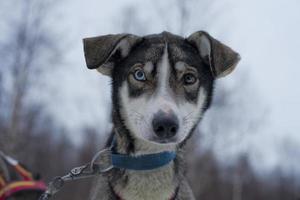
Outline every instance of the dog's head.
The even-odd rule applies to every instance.
[[[113,90],[114,112],[116,112],[117,120],[122,122],[133,137],[156,143],[179,143],[185,140],[191,133],[196,126],[205,111],[210,106],[214,80],[230,73],[235,67],[239,60],[239,55],[231,49],[215,39],[205,32],[200,31],[193,34],[186,39],[167,32],[155,35],[150,35],[143,37],[127,34],[108,35],[84,39],[84,47],[86,62],[89,69],[96,69],[103,74],[110,76],[112,79]]]

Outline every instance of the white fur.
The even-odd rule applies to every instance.
[[[158,89],[159,96],[160,95],[164,95],[164,94],[168,95],[167,92],[167,91],[170,87],[168,83],[169,83],[170,70],[170,66],[168,58],[168,46],[166,45],[164,49],[164,52],[161,60],[158,64],[159,71],[158,72],[159,78],[158,80],[159,84],[157,89]]]
[[[144,171],[128,171],[128,183],[124,186],[119,184],[113,189],[122,196],[122,198],[130,200],[152,200],[156,199],[165,200],[169,200],[172,195],[176,189],[176,185],[174,182],[175,176],[173,172],[173,163],[166,166],[162,167],[162,169],[153,171],[154,170]]]

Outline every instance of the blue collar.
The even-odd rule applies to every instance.
[[[110,149],[112,153],[111,154],[111,163],[112,167],[116,168],[132,170],[151,170],[159,168],[168,164],[176,158],[176,152],[170,151],[166,151],[158,153],[150,154],[139,155],[137,156],[125,154],[120,154],[115,152],[116,147],[117,149],[117,144],[116,137],[114,136],[111,143]]]
[[[174,152],[170,152],[166,151],[161,153],[149,154],[141,155],[137,156],[133,156],[124,154],[120,154],[112,153],[111,156],[112,162],[112,166],[116,168],[126,169],[133,170],[152,170],[164,166],[168,164],[175,159],[176,155],[176,153]]]

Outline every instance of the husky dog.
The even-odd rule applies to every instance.
[[[84,50],[87,65],[89,69],[96,69],[101,73],[112,78],[112,98],[113,104],[112,111],[113,129],[111,138],[114,138],[116,145],[115,152],[122,154],[136,156],[167,151],[176,151],[176,157],[173,161],[162,167],[156,169],[140,171],[121,169],[114,169],[99,177],[93,190],[91,200],[112,200],[116,199],[129,200],[167,200],[171,199],[182,200],[191,200],[195,199],[191,190],[185,178],[184,169],[184,147],[203,115],[210,105],[212,100],[213,88],[215,79],[222,77],[230,73],[235,67],[240,59],[240,55],[203,31],[198,31],[185,38],[167,32],[141,37],[130,34],[124,34],[106,35],[84,39]]]

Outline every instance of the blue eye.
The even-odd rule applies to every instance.
[[[197,80],[197,78],[193,75],[194,74],[188,73],[184,75],[183,80],[185,85],[190,85],[194,84]]]
[[[140,69],[137,69],[134,73],[134,78],[139,81],[145,81],[146,79],[144,71]]]

